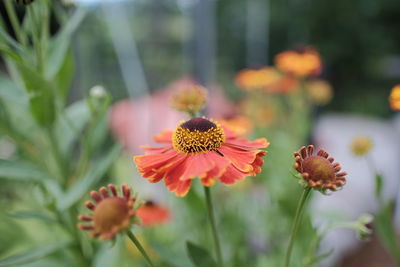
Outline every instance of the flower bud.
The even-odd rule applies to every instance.
[[[365,136],[359,136],[355,138],[354,138],[351,144],[351,150],[354,155],[359,156],[363,156],[367,154],[372,149],[373,145],[372,141],[369,137]]]

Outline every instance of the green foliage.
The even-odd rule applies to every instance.
[[[11,266],[20,265],[26,263],[32,262],[34,261],[50,255],[58,251],[67,248],[70,244],[71,246],[71,242],[61,242],[57,243],[40,247],[30,250],[14,256],[9,257],[5,259],[0,260],[0,266]]]
[[[216,267],[217,265],[216,263],[208,252],[208,251],[201,247],[189,241],[187,241],[186,245],[189,257],[194,265],[194,266],[199,267]]]

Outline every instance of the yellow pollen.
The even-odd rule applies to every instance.
[[[214,123],[209,120],[202,118],[195,118],[180,124],[173,134],[173,145],[175,149],[181,152],[186,153],[199,153],[213,151],[217,151],[222,145],[225,141],[225,135],[223,129],[218,125]]]

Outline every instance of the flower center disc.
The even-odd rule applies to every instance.
[[[129,208],[125,199],[117,197],[107,198],[101,201],[96,207],[94,213],[94,225],[96,230],[103,233],[110,231],[116,226],[120,226],[127,217],[128,219]]]
[[[311,156],[313,157],[306,158],[303,163],[303,171],[309,173],[311,179],[317,181],[317,180],[325,182],[331,182],[335,180],[336,175],[331,163],[326,159],[322,157],[315,156]]]
[[[174,131],[173,136],[173,145],[175,149],[184,153],[199,153],[203,152],[216,151],[225,141],[225,136],[224,132],[221,127],[213,122],[204,118],[194,118],[190,120],[183,123]]]

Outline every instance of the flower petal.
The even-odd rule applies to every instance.
[[[247,172],[251,172],[253,169],[252,164],[256,158],[256,153],[253,151],[244,150],[229,146],[223,145],[219,150],[224,156],[225,157],[230,160],[232,164],[236,166],[240,171]]]
[[[226,170],[225,172],[219,179],[223,184],[230,185],[235,184],[237,181],[242,180],[246,177],[246,174],[237,169],[234,165],[229,165]]]
[[[160,134],[153,137],[153,140],[158,143],[172,143],[172,135],[173,131],[169,130],[165,130],[160,133]]]
[[[205,176],[207,172],[213,168],[214,168],[215,164],[210,158],[208,154],[213,153],[215,152],[206,152],[208,153],[204,153],[192,154],[188,156],[184,166],[183,165],[184,171],[180,178],[180,180],[184,180],[196,178],[194,177],[198,176]]]
[[[250,142],[245,139],[240,138],[240,139],[234,138],[236,139],[229,139],[226,141],[226,145],[238,148],[245,149],[257,148],[257,149],[261,148],[265,148],[269,146],[269,142],[264,138],[260,138]]]
[[[161,180],[164,176],[164,172],[160,172],[160,170],[175,164],[176,161],[179,160],[179,152],[175,151],[159,154],[154,154],[134,157],[134,162],[136,163],[139,173],[141,173],[143,177],[148,178],[150,182],[157,182]]]

